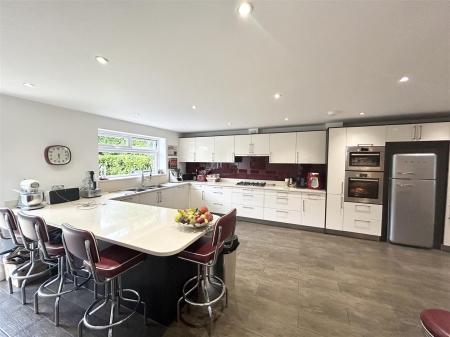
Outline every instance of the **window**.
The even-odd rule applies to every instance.
[[[160,159],[165,140],[158,138],[99,129],[98,134],[98,157],[100,176],[126,176],[139,174],[141,170],[151,170],[153,174],[164,173],[164,167],[161,166],[165,161]]]

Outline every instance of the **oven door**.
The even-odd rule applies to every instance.
[[[346,170],[361,171],[384,171],[385,148],[381,146],[357,146],[353,147],[347,147],[346,166]]]
[[[363,172],[347,171],[345,181],[345,190],[344,201],[351,202],[377,204],[382,204],[383,192],[383,172]]]

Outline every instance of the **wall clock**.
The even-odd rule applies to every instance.
[[[66,146],[60,145],[50,145],[45,148],[44,154],[46,162],[51,165],[65,165],[71,162],[71,153],[70,149]]]

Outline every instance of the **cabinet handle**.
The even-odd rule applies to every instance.
[[[419,125],[419,140],[423,139],[422,138],[422,125]]]
[[[288,211],[280,210],[276,210],[277,213],[290,213]]]
[[[288,197],[278,197],[275,199],[280,200],[288,200]]]
[[[222,196],[223,192],[212,192],[215,194],[221,194]]]
[[[159,192],[159,203],[163,202],[162,201],[162,194],[163,193]]]
[[[344,192],[344,183],[345,182],[341,181],[341,194],[340,192],[341,196]]]
[[[221,203],[212,203],[215,205],[223,206],[223,204]]]
[[[242,206],[242,208],[249,209],[255,209],[252,207],[246,206]]]
[[[245,188],[242,190],[247,191],[254,191],[251,189]]]
[[[302,207],[304,213],[305,211],[305,200],[302,200]]]
[[[214,153],[210,154],[212,155],[212,162],[214,162]]]
[[[413,128],[413,133],[412,140],[416,140],[417,126],[416,124]]]
[[[204,191],[201,191],[201,200],[204,201]]]
[[[298,165],[299,161],[299,152],[296,152],[296,162]]]
[[[372,144],[366,143],[368,144],[358,144],[356,145],[360,147],[363,146],[373,146],[373,144]]]
[[[272,152],[269,152],[269,163],[273,162],[272,161],[272,157],[271,159],[272,155]]]
[[[196,153],[194,151],[193,155],[194,153],[194,162],[196,162]]]
[[[341,208],[340,206],[341,210],[343,210],[344,204],[344,198],[345,197],[341,196]]]
[[[253,197],[253,195],[251,194],[243,194],[243,196],[249,197]]]

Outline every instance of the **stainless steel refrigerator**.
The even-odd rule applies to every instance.
[[[389,190],[389,242],[427,248],[433,248],[435,224],[436,187],[437,165],[437,155],[432,153],[410,153],[406,154],[394,154],[392,160],[392,165]]]

